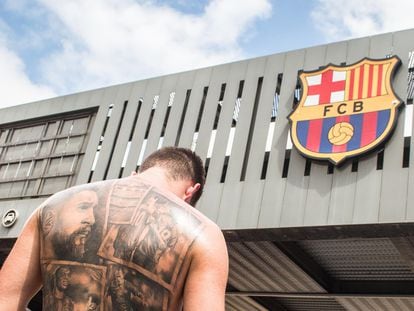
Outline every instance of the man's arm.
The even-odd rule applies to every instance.
[[[184,290],[184,310],[224,310],[225,295],[228,273],[228,257],[226,245],[221,231],[215,226],[210,226],[197,240],[193,248],[193,254],[191,263]]]
[[[21,310],[25,310],[26,306],[30,300],[37,292],[41,286],[40,255],[39,229],[38,226],[38,213],[35,211],[25,225],[24,229],[19,237],[0,271],[0,311]]]

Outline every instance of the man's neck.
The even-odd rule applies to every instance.
[[[140,178],[149,182],[155,186],[173,193],[181,199],[183,199],[186,190],[188,186],[191,186],[191,182],[183,180],[172,180],[168,177],[167,173],[163,168],[159,167],[152,167],[139,174],[134,176]]]

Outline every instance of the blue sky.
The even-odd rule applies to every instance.
[[[2,95],[0,107],[5,107],[81,91],[192,69],[352,38],[414,27],[414,1],[410,0],[201,0],[102,0],[96,1],[74,0],[3,0],[0,4],[0,91]]]

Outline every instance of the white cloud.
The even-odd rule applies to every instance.
[[[0,108],[6,107],[47,98],[55,96],[54,91],[49,87],[33,83],[27,76],[25,70],[25,66],[22,60],[8,46],[4,33],[0,29],[0,66],[1,70],[0,79]]]
[[[312,12],[312,18],[315,25],[326,36],[327,40],[339,40],[356,37],[361,37],[374,34],[395,31],[414,27],[414,20],[412,16],[414,11],[414,1],[410,0],[367,0],[363,1],[355,0],[317,0],[316,5]]]
[[[270,16],[271,9],[270,0],[213,0],[208,3],[201,14],[182,13],[166,5],[161,6],[153,1],[115,0],[88,1],[80,0],[62,1],[48,0],[37,0],[62,24],[54,30],[61,39],[61,48],[42,60],[43,80],[60,93],[70,92],[134,80],[236,60],[243,57],[243,52],[240,47],[240,43],[257,20]]]

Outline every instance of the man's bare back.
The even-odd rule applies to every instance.
[[[34,214],[31,221],[38,231],[38,247],[40,268],[38,273],[43,281],[44,310],[178,310],[182,308],[203,309],[210,304],[210,310],[222,310],[224,306],[224,291],[227,273],[227,256],[223,238],[217,226],[171,191],[167,191],[150,181],[158,180],[150,173],[120,179],[99,182],[74,187],[56,194],[47,200]],[[178,194],[184,192],[173,190]]]

